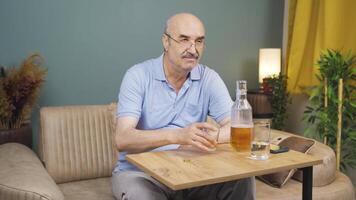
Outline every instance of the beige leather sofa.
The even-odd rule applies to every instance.
[[[113,200],[111,189],[111,172],[116,162],[117,154],[112,143],[113,128],[111,124],[112,118],[111,112],[115,112],[115,109],[107,105],[91,106],[46,107],[41,109],[41,131],[39,135],[39,157],[31,150],[23,145],[12,143],[0,145],[0,200],[59,200],[63,199],[70,200]],[[350,181],[344,174],[335,171],[335,157],[333,151],[328,147],[320,143],[316,143],[309,153],[324,158],[324,163],[314,167],[314,175],[313,200],[349,200],[354,199],[353,187]],[[276,200],[288,200],[301,199],[301,183],[291,179],[282,189],[273,188],[257,180],[257,200],[263,200],[271,199]],[[272,137],[289,137],[288,133],[273,131]]]

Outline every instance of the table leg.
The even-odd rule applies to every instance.
[[[303,182],[302,195],[302,199],[305,200],[312,200],[312,194],[313,176],[313,166],[308,166],[310,167],[301,168],[301,169],[303,173]]]

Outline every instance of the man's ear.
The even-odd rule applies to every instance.
[[[165,53],[168,49],[169,44],[168,37],[163,34],[161,39],[162,41],[162,43]]]

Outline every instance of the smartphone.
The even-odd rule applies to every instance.
[[[285,146],[284,147],[276,146],[275,148],[271,149],[270,148],[270,153],[275,154],[286,152],[290,151],[289,150],[289,148]]]

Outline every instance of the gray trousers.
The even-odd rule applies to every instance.
[[[113,193],[117,200],[190,200],[255,200],[255,179],[254,177],[222,183],[215,184],[177,191],[172,190],[143,172],[131,171],[127,171],[123,172],[113,173],[112,179]]]

